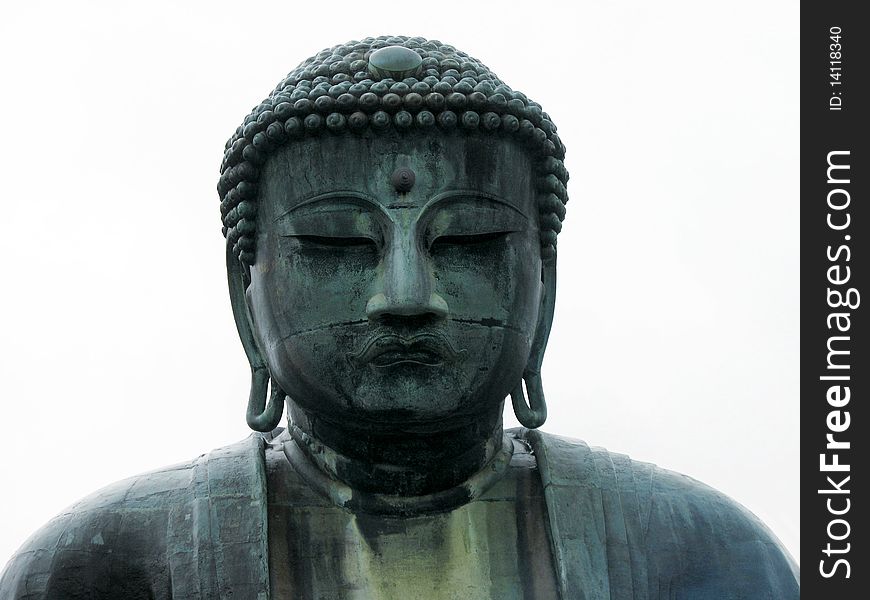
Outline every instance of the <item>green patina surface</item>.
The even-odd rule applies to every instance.
[[[323,51],[299,65],[253,110],[226,145],[219,184],[232,308],[252,373],[246,420],[260,434],[192,461],[122,481],[74,505],[32,537],[13,558],[0,578],[0,597],[16,599],[379,599],[670,599],[798,598],[798,571],[779,543],[755,517],[725,496],[689,478],[578,442],[533,431],[546,417],[541,367],[555,307],[556,245],[567,202],[565,149],[551,120],[539,105],[506,85],[479,61],[450,46],[421,38],[383,37],[350,42]],[[508,395],[524,430],[503,432],[502,411]],[[287,430],[274,430],[287,407]]]

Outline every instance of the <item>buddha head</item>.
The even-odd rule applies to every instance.
[[[510,394],[519,421],[528,427],[539,427],[546,414],[540,370],[553,316],[555,293],[556,240],[565,212],[567,173],[563,164],[564,148],[548,115],[536,104],[503,83],[481,63],[453,47],[420,38],[382,37],[349,42],[323,51],[300,64],[249,115],[227,143],[218,188],[226,240],[228,276],[234,315],[253,372],[247,423],[256,430],[268,431],[278,425],[286,398],[300,415],[373,431],[438,433],[458,426],[500,420],[504,399]]]

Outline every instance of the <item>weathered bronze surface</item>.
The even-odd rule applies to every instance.
[[[567,202],[564,147],[552,122],[536,103],[505,85],[476,60],[438,41],[375,37],[326,50],[299,65],[248,117],[227,145],[218,188],[227,247],[229,286],[236,322],[253,373],[247,416],[254,436],[186,463],[125,480],[79,502],[36,533],[12,559],[0,579],[0,598],[174,598],[451,599],[798,598],[797,568],[777,540],[754,516],[731,500],[692,479],[575,441],[535,431],[547,415],[540,369],[555,308],[556,242]],[[501,411],[508,395],[524,429],[503,431]],[[286,428],[276,428],[286,404],[290,416]]]

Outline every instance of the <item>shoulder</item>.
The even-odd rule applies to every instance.
[[[138,598],[169,597],[168,590],[174,586],[172,569],[192,549],[196,535],[196,518],[203,500],[209,505],[212,483],[218,493],[245,479],[238,474],[245,469],[245,463],[258,463],[257,453],[261,445],[249,438],[242,442],[216,450],[190,461],[162,468],[122,480],[97,491],[67,508],[30,537],[9,561],[0,577],[0,597],[21,600],[76,597],[99,598]],[[230,489],[228,496],[237,491]]]
[[[650,551],[656,571],[667,577],[670,585],[687,597],[725,597],[725,590],[739,590],[739,594],[732,597],[768,599],[797,598],[799,594],[799,570],[791,556],[774,534],[748,509],[724,494],[688,476],[655,467],[645,499],[650,511],[646,532]]]
[[[616,575],[599,585],[614,587],[643,585],[669,598],[797,598],[799,593],[799,574],[793,560],[773,533],[750,511],[724,494],[690,477],[571,439],[535,431],[524,434],[534,449],[545,488],[550,516],[569,536],[596,534],[602,542],[598,556],[586,554],[583,558]],[[590,514],[594,514],[595,532],[588,525]]]
[[[130,581],[154,574],[142,572],[153,568],[154,555],[165,542],[165,533],[170,511],[179,501],[189,483],[194,461],[157,470],[119,481],[98,491],[70,506],[30,537],[7,564],[0,581],[3,598],[63,598],[66,590],[96,588],[111,584],[115,572],[123,572]]]

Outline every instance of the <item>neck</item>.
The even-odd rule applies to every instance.
[[[364,493],[403,497],[412,497],[438,493],[461,485],[494,461],[503,451],[503,433],[500,404],[491,413],[447,429],[441,427],[377,430],[373,428],[334,422],[290,405],[290,434],[302,452],[321,472],[354,490]]]

